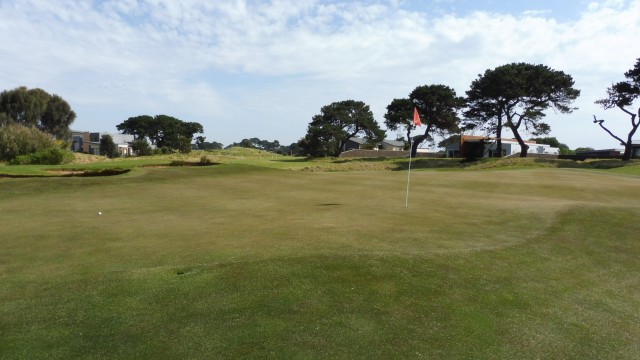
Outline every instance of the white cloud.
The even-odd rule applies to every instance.
[[[405,1],[321,1],[317,0],[215,1],[110,0],[97,3],[78,1],[0,1],[0,36],[7,40],[0,49],[2,89],[24,85],[58,93],[78,109],[77,125],[87,129],[112,128],[128,116],[163,113],[203,123],[209,139],[228,143],[251,137],[277,139],[284,143],[294,141],[303,135],[312,115],[329,102],[352,98],[370,103],[380,123],[387,104],[394,98],[406,96],[415,86],[442,82],[462,94],[483,70],[516,61],[543,63],[572,75],[583,94],[577,104],[581,109],[572,116],[549,114],[554,136],[572,146],[611,147],[616,144],[589,121],[593,112],[608,118],[624,117],[613,110],[605,112],[592,105],[594,100],[605,95],[606,86],[621,79],[639,56],[636,44],[640,34],[640,1],[593,1],[574,21],[552,19],[553,12],[537,11],[510,14],[473,10],[464,15],[428,8],[424,12],[408,8]],[[257,127],[237,127],[237,123],[252,118]],[[625,124],[616,129],[624,132]]]

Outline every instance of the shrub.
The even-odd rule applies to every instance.
[[[51,148],[56,148],[56,142],[51,136],[41,131],[34,127],[29,127],[17,124],[7,124],[0,127],[0,161],[10,161],[18,156],[30,154],[45,150]]]
[[[138,156],[148,156],[153,154],[153,152],[149,144],[146,139],[137,139],[132,142],[131,146],[133,150],[137,155]]]
[[[114,142],[112,137],[107,134],[103,134],[100,139],[100,146],[99,150],[101,155],[111,158],[119,157],[120,153],[118,147]]]
[[[53,165],[63,164],[72,162],[75,158],[73,154],[68,150],[67,150],[54,147],[24,155],[20,155],[9,161],[13,165]]]

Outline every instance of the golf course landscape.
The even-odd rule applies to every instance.
[[[55,166],[0,166],[0,359],[245,359],[639,359],[640,346],[640,162],[513,159],[489,159],[470,164],[450,159],[417,159],[412,165],[408,203],[405,207],[408,159],[304,159],[250,150],[236,149],[194,153],[183,157],[160,156],[98,161]]]

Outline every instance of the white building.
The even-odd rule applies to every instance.
[[[497,152],[497,138],[490,138],[482,136],[462,135],[460,136],[453,136],[445,141],[445,148],[446,156],[451,158],[468,157],[475,153],[477,157],[497,157],[501,156]],[[527,151],[528,154],[553,155],[559,155],[559,149],[546,144],[538,144],[534,141],[524,141],[529,147]],[[502,157],[521,154],[521,147],[516,139],[506,139],[501,139],[502,145]]]

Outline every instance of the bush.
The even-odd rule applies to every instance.
[[[100,146],[99,150],[101,155],[106,156],[109,158],[115,158],[120,156],[120,153],[118,147],[114,142],[112,137],[107,134],[103,134],[100,139]]]
[[[132,142],[131,146],[133,150],[137,156],[148,156],[153,154],[153,152],[149,144],[146,139],[137,139]]]
[[[68,150],[53,147],[33,153],[24,155],[20,155],[9,161],[13,165],[56,165],[70,163],[75,159],[74,155]]]
[[[34,153],[48,149],[57,147],[54,139],[49,135],[41,131],[34,127],[29,127],[17,124],[7,124],[0,127],[0,161],[9,161],[19,156]]]

